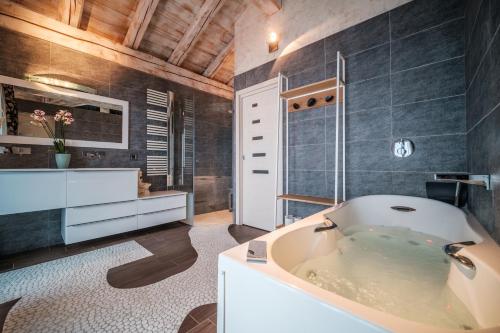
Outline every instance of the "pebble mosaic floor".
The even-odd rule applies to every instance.
[[[217,254],[238,244],[227,232],[227,225],[194,226],[189,232],[192,244],[198,253],[198,260],[187,270],[151,285],[130,289],[115,289],[106,282],[106,273],[111,268],[152,255],[137,243],[133,241],[25,268],[0,274],[0,303],[21,297],[9,313],[6,319],[3,332],[70,332],[81,331],[104,332],[177,332],[182,322],[191,310],[204,304],[216,302],[217,290]]]

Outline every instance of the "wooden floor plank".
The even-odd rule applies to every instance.
[[[0,304],[0,333],[4,332],[3,331],[3,327],[7,316],[12,307],[21,299],[19,298],[13,300]]]
[[[242,244],[249,241],[259,237],[269,232],[263,230],[251,227],[244,225],[239,225],[233,224],[229,226],[228,231],[235,240],[240,244]]]

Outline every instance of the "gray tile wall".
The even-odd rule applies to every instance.
[[[128,68],[36,38],[2,29],[0,31],[0,74],[24,79],[25,74],[50,74],[63,79],[97,89],[97,94],[129,101],[130,122],[129,133],[129,150],[97,149],[106,153],[102,160],[87,160],[82,157],[82,151],[95,151],[95,149],[69,148],[72,155],[71,167],[127,167],[140,168],[145,172],[146,162],[146,89],[149,88],[163,91],[170,90],[175,92],[177,98],[190,98],[195,100],[195,116],[202,115],[207,110],[217,109],[220,104],[230,105],[230,101],[214,96],[138,71]],[[0,238],[2,244],[0,255],[12,253],[54,244],[61,242],[59,223],[60,215],[45,212],[34,214],[19,214],[0,217]],[[32,154],[27,156],[4,155],[0,157],[0,168],[38,168],[55,167],[53,153],[48,146],[32,146]],[[152,190],[161,190],[166,188],[166,177],[145,177],[147,181],[152,183]],[[195,134],[202,136],[212,129],[200,125]],[[131,153],[137,154],[138,160],[130,161]],[[193,184],[191,180],[185,183]]]
[[[500,100],[500,1],[494,0],[468,0],[466,4],[466,55],[465,59],[466,69],[467,105],[467,153],[468,171],[474,174],[491,174],[493,182],[493,191],[487,191],[482,188],[476,187],[470,188],[469,207],[484,227],[492,234],[496,241],[500,243]]]
[[[314,43],[292,53],[235,77],[236,91],[276,76],[280,71],[289,77],[290,88],[300,86],[334,76],[336,72],[336,52],[340,50],[347,59],[346,120],[346,174],[347,194],[349,198],[370,194],[396,194],[425,196],[425,182],[432,179],[435,172],[467,172],[466,148],[465,77],[464,0],[416,0]],[[335,108],[331,106],[290,114],[290,161],[289,188],[292,193],[332,197],[334,193]],[[407,159],[395,159],[390,152],[391,142],[402,137],[410,138],[416,145],[415,154]],[[290,203],[290,213],[300,216],[306,216],[323,208],[305,204]]]

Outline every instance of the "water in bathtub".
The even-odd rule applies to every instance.
[[[311,259],[293,268],[291,273],[320,287],[357,302],[388,313],[407,319],[446,328],[467,329],[477,328],[477,324],[467,309],[446,284],[451,263],[441,248],[447,241],[425,234],[398,227],[370,226],[353,226],[343,230],[344,237],[338,241],[338,248],[328,255]]]

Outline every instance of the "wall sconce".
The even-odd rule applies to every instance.
[[[63,80],[48,76],[38,75],[25,75],[25,79],[32,82],[40,83],[49,85],[83,92],[93,94],[97,93],[96,89],[91,88],[86,86]]]
[[[279,46],[279,40],[278,36],[276,32],[270,32],[268,35],[267,41],[268,47],[268,52],[271,53],[272,53],[278,50]]]

